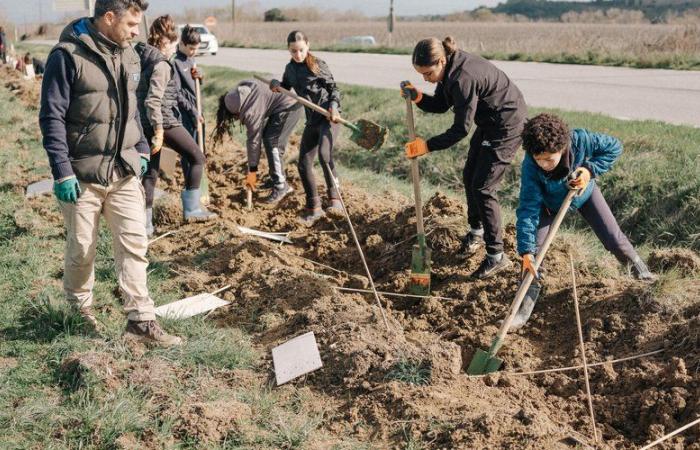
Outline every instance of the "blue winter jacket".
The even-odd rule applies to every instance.
[[[545,207],[554,212],[558,211],[568,192],[567,177],[557,180],[548,178],[530,154],[526,153],[521,169],[521,185],[519,201],[519,205],[516,211],[517,249],[520,255],[528,253],[533,254],[537,252],[536,235],[542,208]],[[618,139],[604,134],[594,133],[584,129],[574,129],[571,133],[571,157],[570,170],[572,171],[579,167],[585,167],[591,172],[592,178],[590,183],[581,195],[574,197],[570,210],[576,210],[584,204],[591,196],[595,183],[595,178],[609,171],[622,152],[622,144]]]

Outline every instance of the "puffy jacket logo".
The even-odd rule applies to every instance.
[[[139,82],[140,80],[140,73],[138,72],[131,74],[131,77],[134,82]]]

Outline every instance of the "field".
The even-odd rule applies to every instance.
[[[365,289],[369,285],[345,220],[328,218],[309,230],[295,222],[304,197],[294,164],[299,136],[293,136],[287,170],[296,193],[276,210],[262,205],[256,193],[254,211],[245,211],[243,135],[237,126],[233,138],[210,150],[208,162],[213,209],[222,217],[213,224],[180,224],[179,175],[160,184],[170,195],[156,204],[156,231],[178,230],[175,236],[158,241],[150,247],[149,286],[157,305],[230,284],[234,287],[222,295],[233,303],[204,318],[163,322],[168,330],[187,337],[182,349],[151,349],[121,340],[124,323],[113,266],[109,232],[103,227],[98,245],[97,286],[98,318],[107,328],[102,336],[92,336],[62,298],[63,223],[52,196],[24,200],[24,186],[49,175],[36,124],[37,86],[14,79],[12,72],[2,72],[0,122],[5,142],[0,155],[4,173],[0,196],[0,448],[181,449],[452,449],[483,448],[574,449],[592,445],[581,370],[526,375],[519,372],[579,365],[580,359],[573,317],[569,254],[575,259],[588,362],[603,363],[591,369],[593,402],[603,449],[634,449],[700,417],[700,274],[698,202],[700,182],[687,174],[698,173],[700,130],[648,122],[621,121],[598,115],[564,113],[574,126],[588,126],[620,136],[627,147],[618,165],[601,183],[621,221],[661,279],[652,285],[631,281],[590,232],[570,219],[547,260],[546,289],[528,326],[511,336],[503,350],[504,372],[481,378],[468,378],[463,371],[476,349],[487,347],[517,286],[517,269],[494,280],[474,281],[468,277],[484,253],[462,262],[454,256],[464,229],[464,206],[457,178],[466,147],[423,158],[427,242],[433,250],[433,294],[440,297],[420,299],[382,295],[391,330],[386,331],[372,295],[342,289]],[[405,293],[415,225],[406,161],[401,157],[403,105],[394,92],[343,86],[346,114],[380,120],[390,127],[391,138],[380,152],[370,155],[352,145],[344,133],[338,148],[343,195],[379,290]],[[315,331],[325,367],[282,387],[274,387],[270,348],[306,331]],[[218,96],[249,74],[209,66],[204,91],[210,125]],[[239,233],[236,224],[271,231],[289,231],[294,244],[281,246]],[[512,211],[518,171],[511,171],[503,190],[509,221],[506,227],[507,252],[514,254]],[[697,426],[657,448],[700,450]],[[427,136],[446,126],[445,119],[418,115],[418,132]],[[611,360],[650,352],[655,354],[623,362]]]
[[[456,38],[462,49],[496,59],[614,65],[641,67],[659,67],[679,69],[700,69],[700,25],[624,24],[524,23],[432,22],[398,22],[390,43],[385,21],[366,22],[286,22],[280,23],[248,22],[236,23],[235,28],[223,21],[213,30],[221,42],[233,46],[284,48],[287,35],[293,29],[303,29],[312,41],[312,46],[318,49],[353,51],[369,51],[395,53],[409,53],[419,39],[432,36],[440,38],[450,35]],[[371,34],[377,40],[378,48],[370,49],[344,45],[339,42],[343,37]]]

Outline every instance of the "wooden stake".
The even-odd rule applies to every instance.
[[[657,445],[689,428],[696,425],[700,424],[700,419],[698,419],[674,431],[643,447],[639,450],[647,450]]]
[[[572,255],[569,252],[570,265],[572,278],[573,294],[575,310],[579,339],[581,355],[583,363],[586,390],[588,402],[588,406],[591,419],[591,425],[595,443],[599,443],[596,425],[589,379],[588,366],[585,353],[585,348],[581,322],[577,292],[575,269]]]

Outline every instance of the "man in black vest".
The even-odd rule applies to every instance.
[[[66,224],[66,242],[64,276],[64,290],[69,301],[77,307],[87,323],[96,329],[98,324],[93,311],[94,262],[96,251],[100,216],[104,215],[113,236],[114,255],[118,281],[128,319],[126,335],[137,340],[166,346],[179,345],[182,339],[164,332],[156,321],[153,301],[148,294],[146,253],[148,244],[145,225],[145,200],[140,178],[148,167],[150,151],[141,128],[135,94],[140,74],[139,58],[131,45],[148,4],[145,0],[95,0],[95,17],[78,19],[67,26],[49,56],[42,85],[40,121],[44,144],[55,181],[53,188]]]

